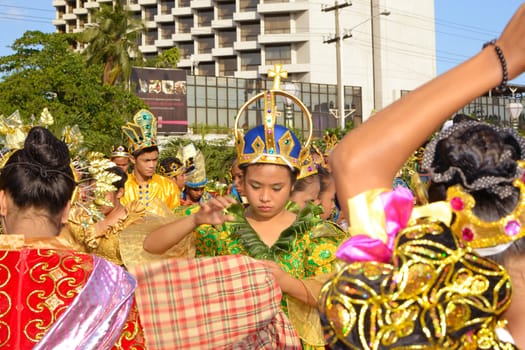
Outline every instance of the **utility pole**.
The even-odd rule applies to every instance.
[[[321,8],[323,12],[334,11],[335,17],[335,37],[333,37],[323,41],[323,43],[329,43],[336,42],[336,58],[337,80],[337,106],[338,111],[336,116],[339,120],[341,130],[345,129],[345,120],[346,116],[345,114],[344,91],[343,79],[342,60],[342,40],[351,36],[351,34],[341,35],[339,16],[339,9],[341,9],[352,5],[351,1],[346,1],[340,4],[337,0],[335,0],[335,5]]]
[[[370,6],[371,24],[371,36],[372,58],[372,75],[373,97],[373,105],[375,112],[383,108],[382,91],[383,89],[382,84],[383,80],[382,73],[382,56],[381,51],[383,46],[380,41],[376,43],[376,38],[380,39],[381,35],[380,31],[381,27],[378,18],[380,16],[389,16],[391,12],[387,10],[379,11],[379,0],[371,0]]]

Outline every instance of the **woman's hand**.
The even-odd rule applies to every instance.
[[[187,235],[191,233],[196,227],[202,224],[206,224],[217,225],[229,220],[234,220],[233,216],[226,213],[226,209],[232,204],[236,203],[235,199],[226,196],[213,198],[201,205],[200,210],[196,213],[164,225],[154,230],[147,235],[143,244],[143,248],[148,252],[155,254],[162,254],[179,242]]]
[[[281,268],[279,264],[273,261],[266,260],[262,260],[262,263],[268,268],[275,278],[277,282],[281,288],[284,292],[288,293],[289,292],[282,287],[285,287],[289,285],[290,279],[295,279],[291,276]]]
[[[232,215],[227,214],[226,210],[233,204],[238,203],[233,197],[229,196],[219,196],[212,198],[208,201],[202,204],[200,210],[195,214],[194,221],[197,227],[202,224],[218,225],[222,224],[227,221],[230,221],[234,219]]]
[[[293,277],[288,273],[281,268],[279,264],[273,261],[265,260],[260,261],[268,268],[273,275],[281,289],[285,293],[309,305],[313,306],[317,306],[316,299],[310,293],[308,289],[304,283],[299,279]]]

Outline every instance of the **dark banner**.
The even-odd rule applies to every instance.
[[[134,93],[146,103],[151,111],[158,118],[158,132],[169,132],[186,133],[188,124],[187,116],[186,79],[186,71],[177,69],[151,68],[133,67],[131,74],[131,85]]]

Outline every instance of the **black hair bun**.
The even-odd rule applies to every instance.
[[[24,150],[29,161],[38,163],[46,168],[57,169],[63,169],[69,167],[70,163],[70,157],[68,148],[66,144],[58,139],[48,130],[42,127],[33,127],[29,132],[24,144]]]

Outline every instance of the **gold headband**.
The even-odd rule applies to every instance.
[[[469,193],[465,192],[460,185],[453,186],[447,190],[447,200],[456,216],[452,226],[452,231],[464,241],[466,245],[472,248],[485,248],[513,242],[525,236],[525,229],[523,225],[525,221],[525,185],[521,179],[515,179],[512,184],[520,190],[520,197],[518,203],[512,212],[496,221],[486,221],[481,219],[472,212],[475,205],[475,200]]]

